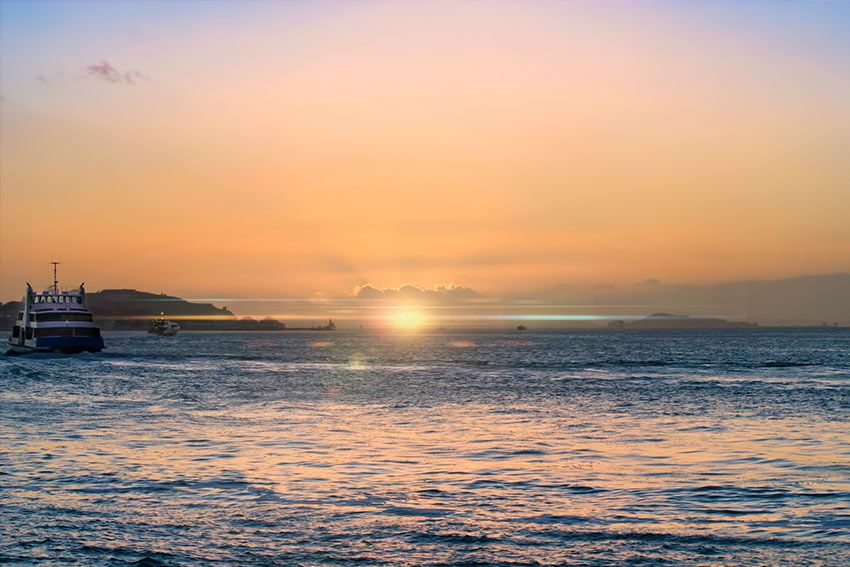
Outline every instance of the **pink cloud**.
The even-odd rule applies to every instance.
[[[139,80],[148,78],[138,70],[120,71],[105,60],[100,63],[87,66],[85,69],[89,75],[112,83],[121,83],[131,85],[136,85]]]

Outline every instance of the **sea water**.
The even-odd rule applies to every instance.
[[[0,356],[0,562],[13,565],[89,566],[440,565],[850,565],[850,328],[656,331],[586,331],[381,334],[336,332],[182,333],[173,338],[130,333],[107,336],[107,350],[99,354]]]

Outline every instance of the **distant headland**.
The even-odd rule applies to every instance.
[[[677,315],[666,313],[655,313],[645,318],[628,322],[620,320],[611,321],[605,328],[612,329],[713,329],[746,328],[758,327],[758,323],[744,322],[734,322],[718,318],[692,317],[685,315]]]
[[[238,317],[225,307],[217,307],[210,303],[193,303],[177,297],[164,294],[157,294],[131,289],[109,289],[86,294],[86,303],[103,330],[145,330],[154,318],[161,316],[179,321],[181,328],[186,330],[267,331],[301,330],[322,331],[331,331],[337,328],[331,319],[326,324],[309,327],[289,327],[277,320],[269,317],[257,320],[251,317]],[[0,326],[10,329],[23,305],[20,301],[11,301],[0,306]]]

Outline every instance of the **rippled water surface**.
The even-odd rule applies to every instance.
[[[107,336],[108,350],[97,355],[0,357],[0,561],[8,564],[189,566],[212,565],[848,565],[850,554],[850,329],[745,330],[560,332],[382,335],[346,333],[184,333],[172,338],[135,334]]]

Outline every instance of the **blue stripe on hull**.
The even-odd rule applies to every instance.
[[[34,350],[37,352],[41,351],[70,353],[77,353],[86,351],[91,352],[96,352],[104,349],[104,343],[102,337],[74,336],[71,337],[60,336],[56,337],[37,337]]]

